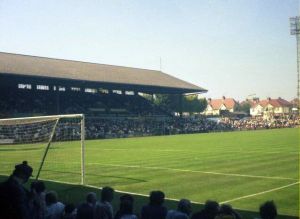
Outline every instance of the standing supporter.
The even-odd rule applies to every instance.
[[[95,207],[94,218],[97,219],[112,219],[113,217],[113,208],[111,203],[113,199],[114,195],[114,190],[110,187],[103,187],[101,193],[101,201],[97,203]]]
[[[216,218],[217,219],[224,219],[222,218],[231,219],[229,218],[236,219],[241,219],[241,216],[233,209],[231,205],[227,204],[222,204],[220,207],[218,215]]]
[[[77,211],[77,215],[76,219],[93,219],[94,210],[96,203],[97,200],[96,195],[94,192],[91,192],[87,194],[86,198],[86,202],[83,203],[79,205]]]
[[[133,214],[133,206],[134,200],[132,196],[128,194],[127,194],[120,196],[120,208],[117,212],[114,218],[115,219],[137,219],[137,216]]]
[[[46,194],[46,219],[61,219],[62,215],[63,215],[64,207],[65,207],[63,203],[59,202],[57,197],[57,193],[53,191],[51,191]]]
[[[200,211],[193,214],[191,218],[194,219],[214,219],[218,213],[219,209],[219,204],[215,201],[207,200],[204,206],[204,208]]]
[[[32,218],[35,219],[44,219],[45,217],[46,210],[45,191],[46,188],[44,183],[41,181],[35,181],[31,183],[31,195],[30,206],[32,214]]]
[[[7,219],[28,219],[32,218],[29,206],[29,191],[23,187],[23,183],[24,185],[32,175],[33,169],[28,165],[27,161],[23,161],[23,163],[15,166],[15,169],[12,174],[5,182],[1,183],[0,188],[0,208],[1,206],[0,214],[0,218]]]
[[[268,201],[264,203],[260,206],[259,212],[262,219],[275,219],[277,216],[277,209],[275,204],[274,201]]]
[[[141,214],[141,219],[163,219],[166,217],[167,213],[167,208],[163,206],[165,196],[163,192],[159,191],[152,191],[150,194],[150,198],[149,196],[150,201],[148,205],[142,207]]]
[[[65,206],[62,219],[76,219],[76,215],[77,213],[75,205],[73,203],[69,203],[71,204],[68,204]]]
[[[191,202],[189,200],[185,199],[181,199],[178,204],[177,210],[169,210],[167,214],[166,219],[189,219],[189,216],[191,212]]]

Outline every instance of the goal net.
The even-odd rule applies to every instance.
[[[73,115],[63,115],[49,116],[31,117],[4,119],[0,119],[0,175],[8,175],[12,173],[15,165],[26,159],[33,168],[33,176],[37,179],[60,181],[65,182],[80,183],[84,184],[84,126],[85,124],[84,115],[79,114]]]

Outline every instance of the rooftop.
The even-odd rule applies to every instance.
[[[49,78],[77,80],[82,81],[106,83],[145,86],[151,86],[155,88],[177,89],[179,93],[205,92],[208,90],[159,71],[110,65],[101,64],[77,61],[51,58],[33,56],[0,52],[0,76],[3,74]]]

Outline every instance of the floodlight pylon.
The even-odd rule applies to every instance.
[[[299,61],[300,55],[300,45],[299,47],[300,39],[300,17],[298,16],[294,17],[291,17],[290,20],[290,31],[291,35],[295,35],[296,36],[297,50],[297,101],[298,115],[300,112],[299,113],[300,108],[300,80],[299,71],[300,59]]]

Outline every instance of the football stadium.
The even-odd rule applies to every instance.
[[[134,211],[138,216],[142,207],[148,203],[148,196],[151,191],[164,191],[166,207],[173,208],[182,197],[191,201],[193,212],[203,209],[209,200],[215,201],[221,206],[232,206],[236,215],[231,218],[252,218],[259,217],[259,206],[267,200],[273,200],[276,204],[279,218],[299,218],[299,123],[282,121],[272,125],[264,125],[249,129],[236,129],[228,124],[208,119],[204,116],[188,117],[183,116],[183,106],[176,116],[171,110],[155,104],[153,101],[159,93],[179,97],[178,103],[182,105],[182,96],[188,94],[201,94],[208,90],[158,71],[49,58],[7,53],[0,53],[0,147],[1,181],[5,180],[22,161],[26,161],[33,168],[31,182],[37,179],[42,180],[50,190],[55,190],[63,202],[77,204],[85,199],[85,195],[89,192],[99,193],[101,188],[112,187],[116,194],[113,203],[114,209],[119,207],[118,197],[125,194],[133,195],[135,202]]]

